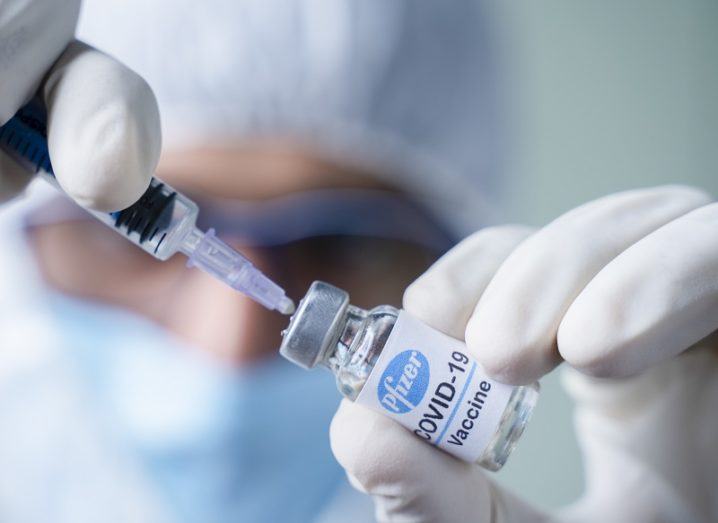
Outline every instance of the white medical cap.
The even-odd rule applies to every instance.
[[[457,232],[468,232],[487,219],[486,199],[494,191],[498,156],[495,85],[483,8],[477,0],[162,0],[85,0],[78,36],[113,55],[141,74],[155,90],[160,106],[165,144],[172,146],[238,138],[284,137],[304,142],[330,159],[362,166],[413,192],[456,227]]]

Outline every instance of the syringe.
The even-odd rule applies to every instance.
[[[166,260],[179,251],[188,257],[187,265],[197,267],[205,271],[268,308],[276,310],[284,314],[291,314],[294,310],[294,303],[285,294],[284,290],[267,277],[242,255],[215,236],[213,228],[204,233],[195,225],[199,210],[197,204],[157,178],[152,178],[149,187],[136,203],[126,209],[109,213],[87,210],[102,222],[159,260]],[[47,142],[47,116],[43,103],[35,99],[18,111],[16,115],[0,128],[0,148],[30,172],[36,173],[59,189],[50,160]]]

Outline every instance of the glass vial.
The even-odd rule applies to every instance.
[[[487,469],[495,471],[501,468],[514,448],[529,419],[538,397],[539,383],[523,386],[511,386],[499,383],[487,377],[479,365],[469,357],[464,343],[435,330],[405,312],[385,304],[367,311],[349,304],[349,296],[345,291],[323,282],[314,282],[301,302],[284,333],[280,353],[295,364],[307,369],[319,366],[327,368],[335,375],[339,391],[349,400],[358,402],[395,419],[420,438],[466,461],[473,461]]]

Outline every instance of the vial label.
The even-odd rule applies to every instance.
[[[393,418],[421,438],[466,461],[474,462],[482,455],[495,433],[514,387],[497,382],[487,377],[479,364],[469,356],[465,344],[432,328],[402,310],[389,338],[356,402]]]

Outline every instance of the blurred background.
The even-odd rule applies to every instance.
[[[286,2],[216,0],[212,9],[200,10],[190,0],[85,0],[79,37],[125,62],[145,78],[157,94],[163,121],[164,155],[157,173],[202,204],[203,226],[211,226],[299,298],[312,280],[321,278],[351,291],[353,303],[366,307],[398,302],[405,286],[428,266],[462,225],[512,222],[540,226],[581,203],[624,189],[670,183],[696,185],[718,195],[718,59],[718,4],[709,0],[608,2],[456,2],[461,12],[430,1]],[[22,201],[6,227],[22,238],[0,253],[0,332],[15,344],[16,369],[1,360],[0,399],[10,405],[0,409],[0,520],[29,520],[4,514],[53,513],[64,508],[67,521],[107,519],[105,507],[174,508],[189,521],[279,521],[287,510],[304,522],[347,480],[329,451],[327,429],[340,397],[330,376],[300,372],[275,356],[285,321],[175,260],[160,264],[114,235],[53,193],[58,207]],[[559,384],[559,369],[542,380],[543,394],[523,440],[497,479],[541,508],[556,508],[577,498],[583,489],[579,450],[572,430],[572,405]],[[320,217],[295,235],[275,236],[308,218],[308,210]],[[246,225],[276,215],[272,202],[286,203],[270,229]],[[31,294],[22,272],[33,271],[35,299],[20,301]],[[375,219],[387,201],[391,219]],[[288,437],[276,425],[300,427]],[[256,390],[273,392],[256,403]],[[296,402],[297,389],[313,400]],[[140,520],[118,512],[117,521]]]
[[[718,18],[718,4],[709,0],[671,1],[640,0],[631,2],[540,2],[522,1],[501,3],[494,12],[500,39],[505,91],[509,100],[511,149],[508,155],[509,180],[522,180],[506,185],[507,220],[538,225],[585,201],[623,189],[669,183],[692,184],[718,195],[718,98],[718,40],[715,29]],[[561,390],[555,372],[542,381],[542,397],[531,425],[514,455],[499,476],[504,483],[543,507],[556,507],[576,497],[583,490],[578,450],[571,436],[571,406]],[[552,483],[541,480],[546,470],[552,470]]]

